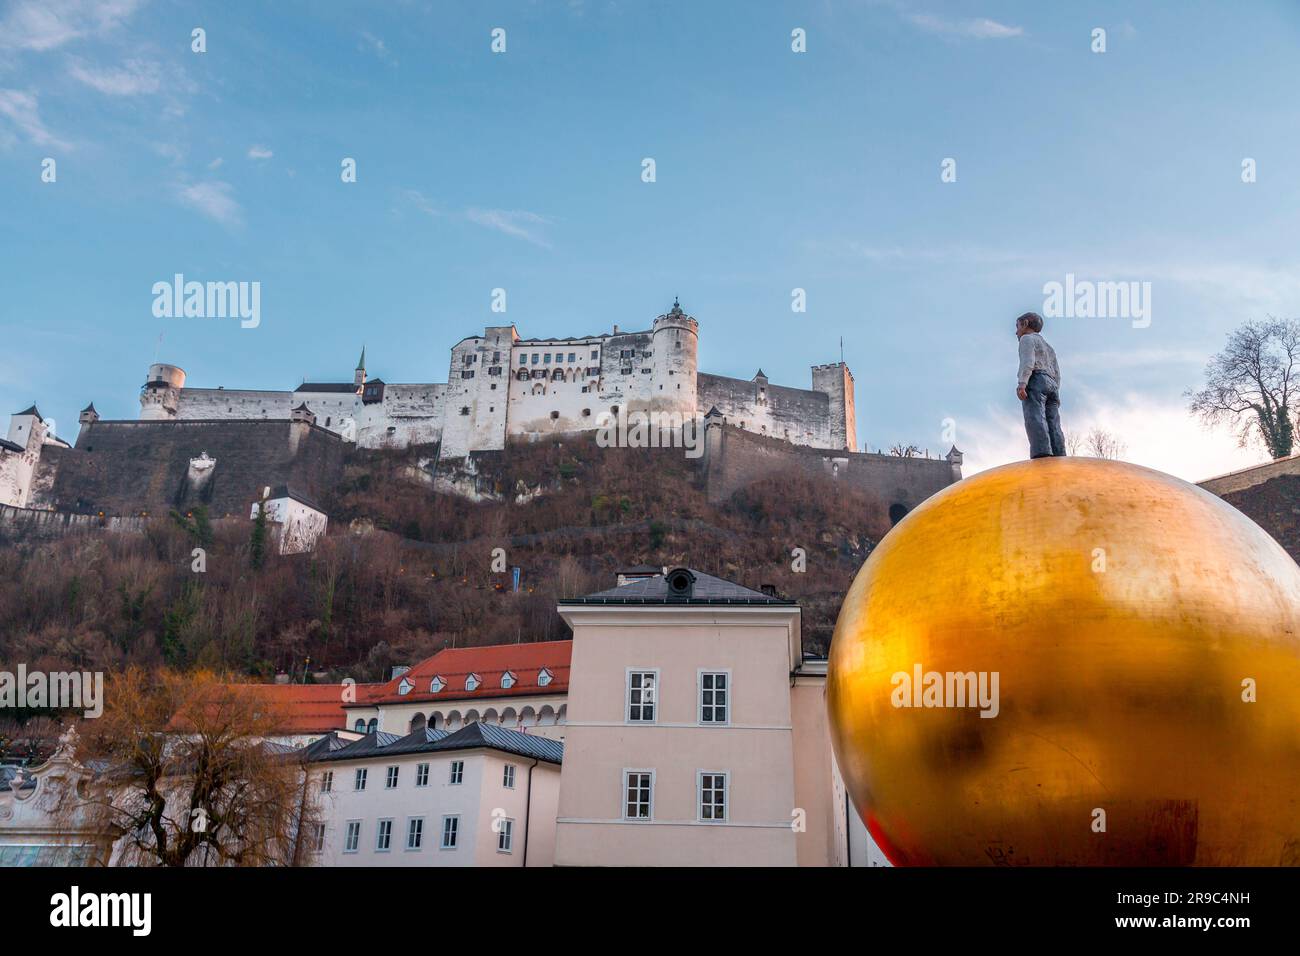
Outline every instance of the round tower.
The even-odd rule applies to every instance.
[[[155,363],[149,367],[148,379],[141,390],[140,397],[141,411],[140,416],[141,420],[170,420],[175,418],[177,414],[181,391],[184,387],[186,375],[183,369],[175,366]]]
[[[693,415],[696,411],[697,393],[698,321],[684,313],[676,299],[671,310],[655,319],[652,325],[652,380],[650,402],[652,408],[681,412],[685,415]]]

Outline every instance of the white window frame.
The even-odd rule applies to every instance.
[[[322,774],[320,791],[323,793],[332,792],[333,776],[333,770],[328,770]]]
[[[697,723],[703,727],[727,726],[731,723],[733,692],[733,681],[731,669],[713,668],[700,668],[697,672]],[[725,720],[715,721],[704,721],[704,679],[706,675],[720,675],[726,678],[726,687]]]
[[[368,775],[368,768],[355,768],[354,779],[354,791],[360,792],[366,790]]]
[[[516,773],[516,766],[512,763],[505,763],[503,769],[503,787],[509,789],[515,789]]]
[[[377,821],[375,852],[380,853],[386,853],[391,851],[393,818],[382,818]],[[383,845],[385,836],[387,837],[386,845]],[[385,824],[387,824],[387,831],[385,831]]]
[[[509,689],[513,687],[516,682],[516,677],[513,672],[507,671],[502,674],[500,686],[504,689]]]
[[[449,814],[442,817],[442,825],[440,831],[440,849],[452,851],[458,849],[459,824],[460,814]],[[448,825],[448,821],[455,821],[450,833],[453,841],[448,845],[447,838],[449,834]]]
[[[448,785],[458,786],[463,784],[464,768],[464,760],[452,760],[449,769]]]
[[[722,823],[728,822],[730,817],[730,771],[718,770],[702,770],[697,770],[696,791],[696,818],[698,822],[709,824]],[[706,776],[722,776],[722,816],[718,818],[706,818],[704,814],[704,778]]]
[[[513,850],[513,836],[514,818],[500,818],[501,822],[497,834],[497,853],[512,854]]]
[[[396,789],[398,785],[399,775],[399,765],[391,765],[386,768],[385,789]]]
[[[326,840],[326,823],[320,822],[315,824],[316,830],[316,838],[314,842],[315,852],[323,852]]]
[[[543,667],[539,671],[537,682],[539,686],[547,686],[553,681],[553,673],[547,668]]]
[[[359,847],[362,825],[362,821],[358,819],[346,820],[344,847],[343,852],[346,854],[354,854],[359,852]]]
[[[653,768],[624,768],[621,777],[620,806],[620,816],[626,822],[641,823],[654,822],[654,808],[656,773]],[[649,797],[647,806],[648,816],[644,817],[628,815],[628,800],[629,778],[631,774],[648,774],[650,778]]]
[[[659,668],[641,667],[627,667],[625,678],[624,719],[625,724],[637,725],[642,724],[657,724],[658,720],[662,698],[662,686]],[[653,700],[649,703],[652,708],[653,717],[649,719],[632,719],[632,679],[634,674],[644,675],[649,674],[653,675],[654,683]],[[638,706],[644,707],[646,702],[642,701]]]
[[[437,675],[430,680],[430,693],[439,693],[446,687],[446,681],[439,675]]]
[[[424,816],[417,816],[407,818],[407,831],[405,847],[405,852],[420,852],[423,848],[423,836]],[[414,847],[411,844],[412,835],[418,837],[418,842]],[[413,832],[413,824],[418,823],[419,825],[418,830]]]
[[[428,782],[430,765],[426,762],[417,764],[415,776],[415,785],[417,788],[428,787]]]
[[[478,689],[482,682],[480,675],[476,673],[471,673],[466,677],[465,686],[465,690],[468,692],[472,692]]]

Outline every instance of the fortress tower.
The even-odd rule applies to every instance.
[[[155,364],[150,366],[147,380],[140,392],[141,420],[172,420],[176,417],[180,399],[180,391],[184,388],[186,373],[181,368],[165,364]]]
[[[679,412],[685,416],[693,416],[697,408],[698,321],[681,310],[679,302],[675,300],[671,310],[655,319],[652,325],[651,394],[649,398],[649,407],[661,410]]]
[[[830,398],[831,432],[834,447],[840,447],[856,452],[856,421],[853,374],[843,361],[812,367],[813,390],[828,394]]]

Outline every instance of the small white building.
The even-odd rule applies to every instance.
[[[551,866],[554,861],[555,820],[563,747],[558,741],[476,721],[453,733],[425,727],[403,736],[376,731],[350,744],[331,737],[319,740],[308,752],[323,819],[312,836],[319,866]]]
[[[328,521],[327,515],[313,499],[287,485],[280,485],[273,489],[268,489],[262,502],[253,502],[249,518],[255,519],[264,503],[267,510],[268,521],[277,525],[278,549],[280,554],[298,554],[312,551],[320,537],[326,532]]]

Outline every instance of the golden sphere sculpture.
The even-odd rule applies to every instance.
[[[1300,568],[1263,530],[1223,500],[1186,482],[1136,465],[1062,456],[1012,464],[964,479],[919,505],[883,538],[854,580],[841,609],[830,651],[827,701],[836,757],[854,805],[883,852],[899,865],[1300,865]]]

